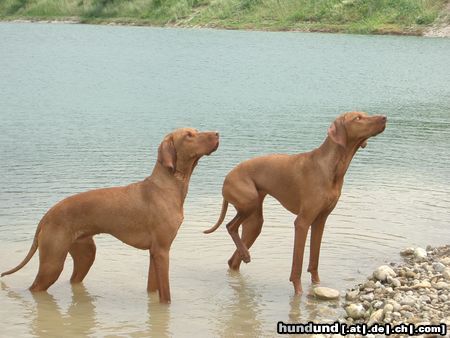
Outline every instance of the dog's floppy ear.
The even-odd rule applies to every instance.
[[[158,160],[162,165],[168,169],[173,173],[174,173],[176,169],[176,165],[177,157],[172,135],[169,135],[165,137],[163,141],[160,145],[158,149]]]
[[[347,135],[343,120],[341,118],[337,118],[331,125],[328,129],[328,136],[336,143],[342,146],[342,147],[346,147],[347,141]]]

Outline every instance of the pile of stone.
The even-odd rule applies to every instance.
[[[450,329],[450,245],[436,248],[428,247],[425,249],[421,248],[406,248],[399,253],[404,257],[404,263],[399,265],[393,264],[380,266],[374,271],[372,276],[367,281],[346,292],[346,301],[343,305],[347,316],[341,320],[349,324],[358,323],[366,323],[370,326],[376,323],[389,323],[395,325],[402,323],[412,323],[416,325],[436,325],[444,322]]]

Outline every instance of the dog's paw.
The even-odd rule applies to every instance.
[[[241,258],[244,263],[248,263],[252,260],[251,259],[249,252],[248,251],[246,252],[242,254],[241,253]]]

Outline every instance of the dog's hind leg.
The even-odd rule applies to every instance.
[[[89,271],[95,259],[96,247],[94,241],[92,237],[87,237],[80,239],[76,240],[70,247],[69,252],[73,259],[73,272],[70,281],[72,283],[81,283]]]
[[[244,221],[242,225],[242,241],[247,249],[250,249],[253,244],[259,235],[261,231],[264,220],[263,218],[262,205],[265,195],[260,195],[260,203],[257,209],[246,219]],[[228,264],[231,270],[239,270],[240,265],[242,261],[241,255],[237,249],[228,261]]]
[[[39,270],[34,282],[29,289],[31,292],[43,291],[47,290],[59,277],[63,269],[65,260],[72,242],[70,235],[62,228],[55,229],[55,227],[45,227],[39,235]]]

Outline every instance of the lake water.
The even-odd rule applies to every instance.
[[[97,236],[97,259],[83,285],[70,288],[71,258],[60,278],[47,292],[33,296],[27,290],[37,272],[37,254],[24,269],[0,281],[0,337],[98,336],[123,337],[275,336],[277,321],[298,322],[334,320],[341,312],[338,302],[317,301],[310,297],[309,274],[303,273],[304,296],[296,298],[289,280],[293,242],[293,216],[272,199],[265,199],[265,227],[251,250],[252,262],[242,266],[241,274],[229,274],[226,263],[235,248],[224,226],[209,237],[200,232],[215,223],[220,212],[222,180],[228,171],[242,160],[267,153],[295,153],[307,151],[320,145],[332,120],[343,111],[360,110],[389,116],[386,131],[370,141],[365,149],[358,151],[347,174],[342,197],[327,223],[322,245],[320,269],[322,284],[342,291],[367,277],[379,264],[400,260],[398,252],[402,247],[449,244],[450,233],[450,39],[407,37],[169,29],[103,26],[0,23],[0,271],[16,266],[28,251],[37,223],[49,207],[68,195],[94,188],[128,184],[150,175],[156,157],[157,147],[164,135],[176,127],[190,126],[203,130],[219,130],[222,142],[217,152],[201,160],[194,173],[185,206],[185,220],[171,249],[171,273],[172,305],[160,306],[157,297],[146,295],[148,253],[125,245],[108,235]],[[306,247],[305,270],[309,251]]]

